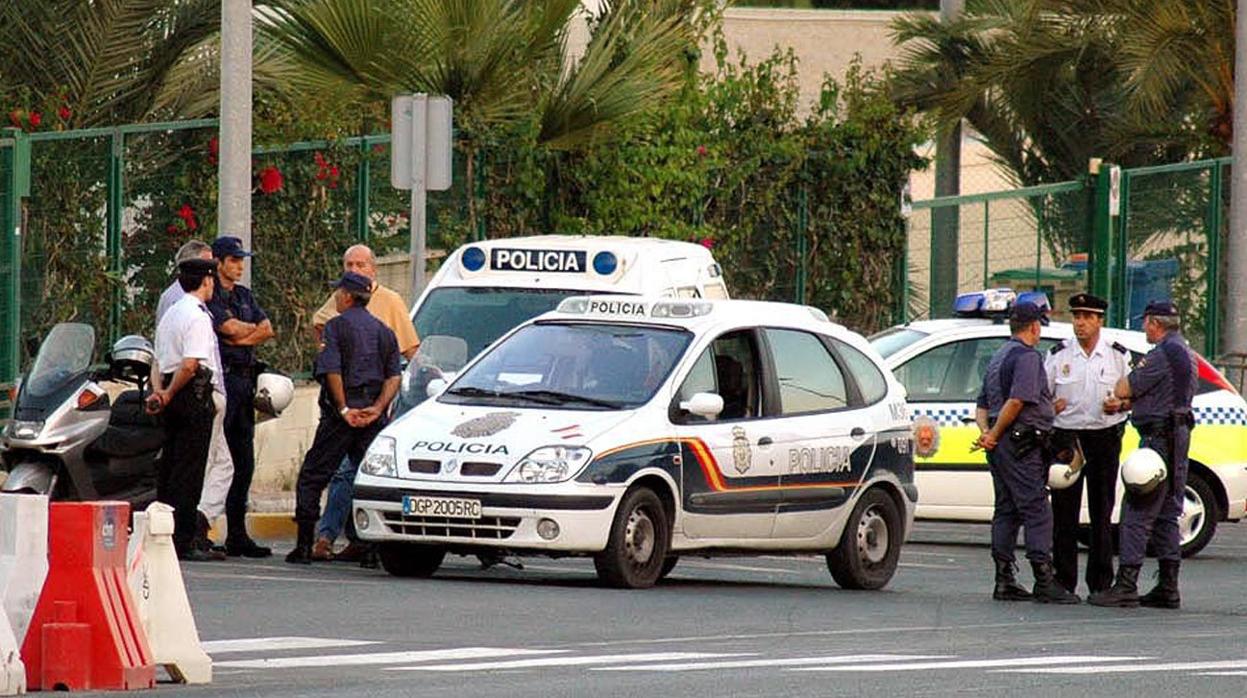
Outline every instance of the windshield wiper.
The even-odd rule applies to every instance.
[[[557,391],[541,389],[539,390],[524,390],[501,393],[501,396],[526,398],[544,404],[559,405],[573,402],[591,405],[608,409],[619,409],[620,403]]]
[[[449,395],[472,397],[497,397],[504,396],[502,392],[487,390],[472,386],[464,386],[450,389],[444,392]]]

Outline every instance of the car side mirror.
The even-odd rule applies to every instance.
[[[706,392],[700,392],[691,396],[689,400],[680,402],[679,406],[681,410],[706,419],[715,419],[724,410],[724,402],[722,397],[718,394]]]
[[[426,393],[429,398],[434,398],[441,394],[448,385],[448,381],[442,378],[434,378],[428,382],[426,389]]]

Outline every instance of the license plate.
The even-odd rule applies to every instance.
[[[413,496],[404,496],[403,501],[403,511],[404,515],[472,519],[478,519],[482,517],[480,500],[453,498]]]

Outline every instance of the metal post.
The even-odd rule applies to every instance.
[[[989,280],[989,241],[990,219],[990,201],[984,201],[984,213],[983,244],[984,248],[983,255],[983,287],[987,289],[990,285]]]
[[[1247,274],[1242,273],[1247,267],[1247,161],[1247,119],[1247,0],[1238,0],[1236,25],[1235,88],[1232,152],[1238,161],[1231,169],[1231,204],[1229,232],[1226,247],[1226,268],[1233,271],[1226,275],[1225,333],[1222,348],[1224,352],[1247,352]]]
[[[428,101],[428,95],[416,93],[413,97],[411,127],[412,131],[410,209],[410,256],[412,268],[411,278],[410,299],[414,304],[425,284],[426,249],[427,245],[426,216],[427,193],[426,186],[426,164]]]
[[[109,166],[107,176],[106,233],[106,251],[109,271],[113,278],[109,316],[109,346],[120,337],[121,325],[121,308],[123,300],[123,288],[119,280],[123,267],[121,256],[121,238],[122,216],[124,208],[123,184],[124,161],[124,135],[119,129],[115,129],[110,138]]]
[[[1091,174],[1095,177],[1095,195],[1093,201],[1093,213],[1092,244],[1089,262],[1090,276],[1089,280],[1090,292],[1113,302],[1109,280],[1109,269],[1112,251],[1111,217],[1109,207],[1109,200],[1111,187],[1110,168],[1106,163],[1093,162]]]
[[[1207,230],[1208,252],[1206,260],[1206,277],[1207,289],[1205,301],[1205,347],[1204,354],[1209,357],[1218,357],[1217,349],[1220,342],[1220,306],[1219,297],[1221,232],[1223,199],[1222,194],[1222,164],[1213,163],[1210,173],[1210,186],[1209,207],[1207,215]]]
[[[476,160],[474,169],[475,173],[476,220],[475,241],[484,241],[487,236],[487,227],[485,217],[485,208],[480,204],[485,200],[486,178],[484,170],[485,162],[484,152],[478,149],[473,156]]]
[[[251,200],[252,178],[251,168],[252,90],[252,27],[251,20],[252,0],[221,0],[220,101],[218,235],[233,235],[242,239],[244,248],[251,249]],[[243,285],[251,285],[251,265],[247,265]]]
[[[356,238],[358,242],[367,243],[370,237],[370,201],[371,167],[370,157],[371,147],[367,135],[363,135],[360,139],[359,146],[359,160],[356,170],[356,196],[355,207],[356,225]]]
[[[2,290],[9,298],[4,319],[6,329],[0,339],[5,344],[4,363],[0,365],[0,380],[10,382],[16,379],[21,369],[21,270],[22,255],[23,198],[30,195],[30,142],[26,134],[17,129],[5,129],[4,133],[10,140],[6,189],[8,193],[6,211],[0,213],[0,220],[7,221],[7,228],[0,233],[8,238],[7,258],[5,262],[9,271],[6,287]]]
[[[797,261],[795,297],[794,302],[803,305],[806,301],[808,243],[807,236],[809,223],[808,204],[808,192],[806,186],[803,182],[798,193],[798,215],[796,236],[797,250]]]
[[[1114,301],[1110,306],[1110,326],[1125,328],[1129,327],[1130,317],[1129,241],[1129,228],[1130,194],[1133,179],[1128,171],[1123,171],[1121,187],[1121,211],[1115,230],[1113,276],[1115,280],[1112,289],[1112,297]]]

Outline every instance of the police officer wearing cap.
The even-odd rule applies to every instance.
[[[249,288],[239,283],[244,275],[246,260],[252,253],[244,249],[240,238],[224,235],[212,243],[213,254],[219,264],[218,272],[219,282],[208,305],[220,342],[221,358],[225,375],[226,403],[224,430],[234,468],[233,477],[226,500],[227,536],[224,548],[227,555],[258,558],[271,556],[271,549],[256,544],[246,532],[246,514],[250,488],[255,469],[254,446],[255,415],[254,402],[257,371],[256,347],[272,338],[274,333],[271,323]]]
[[[993,598],[1001,601],[1034,600],[1041,603],[1075,604],[1080,599],[1056,583],[1051,560],[1052,514],[1046,493],[1047,469],[1044,453],[1053,422],[1053,403],[1040,353],[1035,349],[1040,339],[1043,312],[1035,303],[1014,304],[1009,319],[1011,337],[990,359],[977,402],[976,418],[981,434],[976,445],[986,450],[995,493],[992,527],[992,553],[996,571]],[[1019,527],[1024,527],[1026,548],[1035,578],[1033,594],[1018,585],[1014,573],[1014,551]]]
[[[215,261],[195,258],[180,262],[178,281],[185,294],[163,316],[157,328],[155,345],[156,361],[153,365],[151,380],[152,392],[147,401],[147,412],[164,414],[166,437],[157,471],[157,499],[174,507],[174,546],[180,560],[212,560],[212,555],[194,546],[199,502],[207,464],[215,407],[213,399],[214,383],[219,384],[221,376],[217,360],[217,343],[206,301],[213,296]]]
[[[369,444],[386,423],[386,411],[398,390],[400,379],[400,354],[395,333],[365,309],[371,298],[372,280],[355,272],[346,272],[335,284],[338,315],[326,323],[322,337],[323,347],[316,361],[316,376],[322,383],[320,398],[321,416],[313,442],[302,463],[296,486],[296,520],[298,527],[297,545],[286,557],[287,563],[310,564],[322,493],[345,455],[360,463]]]
[[[1133,400],[1132,422],[1140,436],[1140,447],[1155,450],[1166,464],[1166,478],[1146,495],[1128,490],[1123,501],[1120,528],[1120,559],[1116,581],[1110,589],[1090,597],[1088,602],[1100,606],[1127,607],[1144,606],[1175,609],[1180,607],[1178,581],[1181,553],[1178,520],[1184,506],[1190,432],[1194,425],[1192,403],[1198,378],[1197,360],[1181,334],[1179,310],[1170,301],[1153,301],[1144,310],[1144,331],[1149,342],[1156,345],[1137,365],[1131,374],[1117,383],[1114,393],[1120,398]],[[1137,594],[1137,579],[1150,541],[1159,561],[1159,582],[1150,592],[1141,597]]]
[[[1057,344],[1049,351],[1045,364],[1049,387],[1054,397],[1055,425],[1052,452],[1079,450],[1085,460],[1079,476],[1065,489],[1052,489],[1051,497],[1054,522],[1053,551],[1055,574],[1058,582],[1071,592],[1076,591],[1078,576],[1078,528],[1085,481],[1090,522],[1089,556],[1085,579],[1091,593],[1107,589],[1113,582],[1113,541],[1111,517],[1115,501],[1122,437],[1129,403],[1114,396],[1113,391],[1118,381],[1130,373],[1129,352],[1122,344],[1108,341],[1101,332],[1109,302],[1088,293],[1079,293],[1070,298],[1070,308],[1073,318],[1074,337]]]

